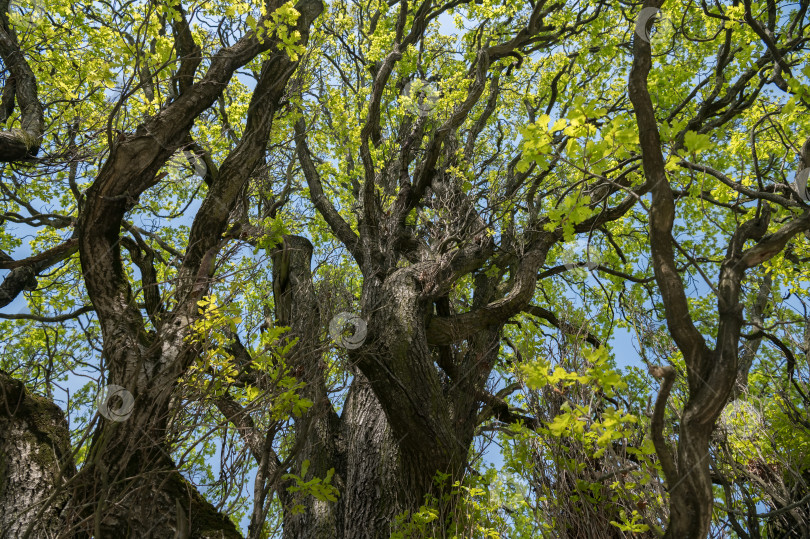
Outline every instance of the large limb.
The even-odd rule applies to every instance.
[[[273,291],[276,325],[290,328],[284,339],[298,339],[287,359],[288,366],[295,377],[305,383],[301,396],[313,402],[313,406],[301,417],[295,418],[295,429],[300,447],[295,457],[294,471],[299,473],[304,460],[309,461],[309,475],[324,478],[330,469],[338,470],[334,481],[339,488],[343,486],[344,477],[338,445],[339,419],[332,406],[325,383],[325,363],[322,358],[323,351],[320,341],[320,315],[311,270],[312,244],[305,238],[297,236],[284,236],[282,243],[273,253]],[[302,537],[305,533],[312,537],[339,537],[342,518],[339,505],[318,500],[311,496],[295,499],[291,496],[283,496],[284,504],[300,504],[306,509],[297,515],[292,511],[284,511],[285,537]]]
[[[21,111],[21,128],[9,130],[0,131],[0,162],[13,162],[36,156],[40,148],[44,131],[44,111],[37,94],[37,82],[34,74],[20,49],[17,37],[8,19],[9,0],[0,0],[0,57],[10,73],[13,86],[13,95],[7,100],[4,92],[3,102],[7,102],[6,113],[13,105],[14,96]]]
[[[157,115],[147,120],[134,134],[122,136],[112,144],[110,157],[87,192],[87,201],[78,223],[79,251],[88,292],[99,318],[104,340],[103,353],[110,371],[109,382],[124,387],[135,396],[133,414],[124,422],[103,421],[95,436],[75,491],[77,508],[82,516],[92,511],[96,535],[118,536],[128,529],[147,529],[157,521],[168,530],[190,528],[193,534],[223,534],[228,537],[238,536],[232,523],[219,515],[176,470],[165,443],[169,412],[169,400],[176,382],[197,353],[185,340],[191,323],[198,314],[197,301],[207,292],[214,263],[236,198],[264,154],[275,111],[297,63],[276,49],[262,65],[262,72],[252,97],[244,136],[224,162],[191,226],[189,245],[179,270],[173,311],[163,314],[154,297],[148,302],[158,334],[146,333],[143,317],[134,300],[120,257],[120,233],[124,215],[141,193],[156,182],[156,173],[169,156],[186,141],[194,119],[216,101],[235,70],[277,43],[275,39],[260,40],[251,32],[238,42],[214,56],[206,74]],[[296,7],[301,14],[296,28],[306,40],[309,27],[323,7],[319,0],[302,0]]]
[[[808,212],[784,225],[777,232],[766,236],[771,211],[767,203],[760,206],[755,217],[737,228],[732,237],[725,258],[720,267],[717,295],[718,328],[714,351],[710,349],[691,318],[684,287],[676,268],[672,235],[675,212],[674,196],[668,181],[653,106],[647,86],[647,76],[651,68],[650,44],[644,40],[634,39],[634,60],[629,79],[629,94],[635,109],[645,176],[652,185],[652,203],[650,213],[650,240],[655,276],[663,303],[668,329],[685,360],[689,395],[682,414],[679,432],[677,464],[673,464],[660,432],[656,434],[656,449],[664,464],[670,497],[670,519],[665,537],[692,538],[706,537],[711,522],[713,499],[708,450],[710,434],[736,382],[740,329],[743,323],[740,289],[745,270],[759,264],[778,253],[793,236],[806,229],[810,223]],[[657,404],[659,432],[664,403],[660,398]],[[660,395],[665,398],[672,380],[667,378]],[[645,2],[645,7],[660,7],[663,1]],[[757,243],[745,251],[744,246],[750,239]]]
[[[514,282],[510,291],[503,297],[464,313],[451,316],[435,316],[430,319],[426,334],[429,343],[435,345],[449,344],[462,341],[489,326],[501,324],[526,309],[534,294],[537,281],[538,270],[544,261],[548,250],[555,240],[552,234],[548,234],[540,244],[521,259],[516,268]]]
[[[37,285],[36,274],[68,258],[77,251],[77,240],[73,238],[56,247],[22,260],[14,260],[4,252],[0,251],[0,269],[8,269],[12,270],[5,277],[0,285],[0,308],[9,305],[21,293],[25,290],[35,290]]]

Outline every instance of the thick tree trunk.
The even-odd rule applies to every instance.
[[[26,391],[22,383],[0,371],[0,538],[45,537],[55,537],[62,529],[61,512],[67,501],[68,493],[60,489],[76,472],[70,453],[69,433],[63,413],[56,405],[44,398],[33,395]]]
[[[678,445],[678,475],[669,481],[670,517],[665,536],[668,539],[701,539],[708,536],[713,508],[713,496],[710,474],[709,441],[713,423],[699,425],[682,423],[680,429],[680,437]]]
[[[402,513],[408,516],[419,509],[428,494],[437,494],[430,483],[440,469],[431,461],[423,459],[398,443],[389,425],[385,414],[370,385],[361,373],[357,373],[350,389],[340,421],[340,431],[335,435],[334,452],[329,455],[321,452],[321,459],[332,458],[328,462],[320,461],[320,470],[334,467],[337,471],[333,482],[340,490],[338,501],[334,503],[317,501],[311,497],[297,501],[305,505],[305,511],[298,515],[285,516],[284,539],[322,538],[355,539],[389,538],[395,518]]]
[[[304,479],[325,476],[331,468],[335,470],[333,483],[341,493],[336,503],[322,501],[309,496],[293,496],[280,489],[282,501],[288,509],[295,505],[304,506],[303,512],[285,511],[284,538],[388,537],[390,524],[395,515],[415,505],[405,503],[406,492],[398,447],[379,402],[365,376],[356,370],[341,416],[336,414],[328,397],[324,379],[320,330],[322,326],[311,274],[312,245],[306,238],[287,235],[273,257],[274,299],[277,325],[290,327],[289,337],[299,339],[288,361],[297,378],[308,381],[302,395],[315,403],[312,409],[295,423],[300,446],[293,472],[300,473],[303,461],[309,461],[308,475]]]
[[[326,538],[376,538],[389,536],[391,524],[398,513],[415,508],[405,503],[402,494],[404,490],[398,447],[378,402],[364,376],[358,373],[350,388],[340,422],[340,430],[334,432],[334,443],[324,445],[333,447],[333,453],[322,452],[319,460],[310,466],[323,472],[333,467],[337,470],[333,483],[341,491],[336,503],[318,501],[311,497],[297,500],[305,506],[305,511],[298,515],[285,513],[284,539]],[[286,504],[292,501],[288,495],[281,495]]]
[[[144,390],[138,394],[131,416],[121,423],[98,418],[105,423],[97,429],[85,464],[76,478],[76,487],[71,491],[74,511],[71,520],[90,536],[122,538],[153,537],[235,538],[241,537],[234,524],[201,496],[194,486],[187,482],[177,470],[165,442],[165,430],[168,414],[167,391]]]
[[[99,319],[104,341],[104,355],[109,371],[109,382],[126,388],[135,397],[131,416],[120,423],[107,421],[95,432],[86,463],[77,477],[73,491],[77,522],[99,537],[162,536],[175,534],[179,537],[239,537],[234,524],[221,515],[181,478],[171,457],[168,437],[169,403],[174,387],[200,351],[187,340],[193,323],[200,315],[199,301],[208,292],[218,252],[238,196],[264,154],[272,126],[272,122],[297,63],[271,39],[260,39],[251,31],[239,41],[215,54],[202,78],[193,82],[199,59],[191,35],[177,35],[178,44],[186,50],[180,70],[180,96],[129,134],[122,134],[110,149],[110,155],[87,192],[87,200],[77,224],[80,258],[88,292]],[[120,250],[122,219],[140,195],[159,181],[158,173],[172,153],[184,145],[195,119],[219,97],[236,70],[266,50],[272,50],[263,62],[260,76],[252,96],[242,138],[223,162],[191,226],[189,242],[175,284],[175,305],[168,311],[158,297],[147,295],[147,310],[154,329],[148,330],[123,267]],[[306,44],[310,25],[324,8],[319,0],[302,0],[295,5],[300,14],[294,28]]]
[[[369,326],[363,346],[349,351],[349,358],[357,367],[340,417],[334,411],[326,391],[320,332],[321,324],[311,274],[312,245],[304,238],[287,235],[273,256],[274,295],[277,324],[290,327],[290,337],[299,339],[288,360],[297,377],[307,382],[303,395],[316,403],[304,417],[296,421],[296,432],[301,449],[292,472],[299,474],[304,460],[310,461],[306,479],[325,476],[330,469],[335,469],[333,483],[341,492],[337,503],[323,502],[310,497],[291,497],[282,486],[279,492],[285,508],[284,538],[368,538],[389,537],[396,515],[416,512],[430,494],[439,495],[434,479],[438,472],[449,474],[451,481],[462,478],[479,408],[475,389],[487,378],[498,352],[499,326],[483,331],[469,341],[469,353],[462,359],[472,365],[456,383],[442,382],[435,366],[435,351],[428,345],[425,332],[430,304],[419,292],[418,283],[410,270],[397,271],[384,280],[366,279],[363,315]],[[288,510],[296,503],[305,509],[297,515]]]
[[[232,523],[212,506],[184,479],[159,443],[143,443],[155,435],[144,429],[154,428],[153,407],[119,423],[107,421],[98,431],[84,467],[78,476],[70,453],[69,432],[62,411],[49,400],[29,394],[21,383],[0,371],[0,522],[0,538],[95,537],[135,538],[152,537],[235,538],[241,537]],[[91,504],[81,504],[81,500],[99,500]]]
[[[348,395],[342,419],[345,450],[345,486],[341,496],[342,512],[344,516],[344,525],[341,537],[373,538],[390,536],[390,524],[397,514],[409,508],[402,495],[403,489],[397,444],[378,401],[364,376],[358,372]]]

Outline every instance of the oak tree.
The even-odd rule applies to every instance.
[[[807,382],[809,323],[796,309],[808,299],[810,124],[807,1],[665,4],[594,0],[566,2],[423,1],[171,2],[67,3],[45,0],[0,7],[0,54],[3,70],[0,226],[0,306],[27,311],[1,314],[7,342],[0,357],[0,528],[9,537],[419,537],[423,536],[706,537],[712,529],[756,536],[761,522],[772,536],[808,529]],[[778,387],[779,401],[760,410],[772,438],[742,441],[728,433],[755,416],[728,416],[768,393]],[[646,370],[618,365],[633,345]],[[496,452],[513,475],[498,473],[488,462]],[[785,426],[804,433],[782,448]]]

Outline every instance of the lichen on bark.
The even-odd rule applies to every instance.
[[[60,408],[48,399],[34,395],[26,389],[23,383],[10,377],[7,373],[0,371],[0,432],[4,433],[0,439],[0,537],[23,537],[30,530],[30,537],[45,537],[55,535],[61,528],[60,512],[67,501],[67,493],[59,490],[62,485],[75,474],[75,465],[71,457],[67,422]]]

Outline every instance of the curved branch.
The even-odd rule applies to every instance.
[[[17,296],[25,290],[28,291],[35,290],[38,283],[33,269],[29,265],[24,267],[16,268],[7,275],[0,286],[0,308],[4,307],[11,303]]]
[[[763,336],[762,332],[758,332],[758,336],[750,341],[743,344],[742,351],[739,355],[737,369],[737,381],[733,393],[732,400],[738,398],[741,392],[747,387],[748,375],[761,343]],[[764,312],[772,293],[772,273],[766,273],[761,281],[755,303],[752,307],[751,312],[751,321],[754,326],[758,328],[762,327],[764,323]]]
[[[668,328],[691,370],[699,367],[710,352],[702,336],[695,326],[690,314],[684,288],[676,267],[671,234],[675,216],[674,197],[666,175],[665,166],[655,114],[647,83],[647,77],[651,67],[650,44],[636,38],[634,59],[628,82],[630,98],[635,110],[641,148],[643,169],[647,182],[651,184],[652,202],[650,213],[650,241],[655,275],[663,300]],[[659,7],[663,1],[649,3],[650,7]]]
[[[84,306],[70,313],[48,317],[49,316],[42,316],[30,314],[18,314],[14,315],[0,314],[0,319],[17,320],[32,320],[40,322],[51,323],[61,322],[78,317],[83,314],[94,311],[93,306]]]
[[[37,82],[34,74],[22,53],[15,33],[9,22],[8,16],[9,0],[1,0],[0,5],[0,56],[13,77],[16,98],[21,110],[21,129],[13,129],[0,132],[0,162],[12,162],[34,157],[38,154],[44,132],[44,111],[37,94]]]
[[[302,117],[295,123],[295,140],[298,157],[309,189],[310,199],[317,210],[324,219],[335,235],[353,256],[362,270],[363,267],[363,255],[359,238],[334,207],[324,193],[321,180],[312,159],[311,153],[306,142],[305,131],[306,127]]]
[[[179,1],[175,8],[175,16],[171,18],[171,22],[178,59],[180,60],[180,66],[177,72],[172,78],[172,86],[177,82],[178,96],[186,91],[192,86],[194,74],[202,59],[200,46],[194,40],[190,27],[187,20],[185,11]]]
[[[45,269],[67,258],[76,252],[78,248],[77,239],[71,239],[66,242],[54,248],[47,250],[42,253],[17,261],[12,260],[9,256],[4,253],[0,252],[0,269],[11,269],[10,273],[6,275],[0,287],[0,308],[8,306],[21,292],[35,290],[37,286],[36,274]]]
[[[798,203],[793,202],[788,199],[772,193],[757,191],[747,188],[742,185],[735,182],[731,179],[721,172],[708,166],[695,164],[682,159],[677,164],[682,167],[691,170],[708,174],[717,179],[730,188],[738,192],[754,199],[761,199],[770,201],[781,205],[785,207],[801,207]]]
[[[586,341],[596,347],[601,347],[601,340],[589,332],[581,329],[565,321],[559,320],[553,312],[539,306],[529,305],[524,309],[524,312],[545,320],[553,326],[570,335],[578,336],[584,333]]]
[[[503,323],[526,308],[534,293],[537,277],[537,270],[544,261],[549,247],[553,242],[552,235],[546,235],[538,247],[526,254],[521,261],[515,276],[515,284],[506,296],[480,308],[457,315],[444,317],[436,316],[431,319],[426,330],[427,342],[432,345],[445,345],[460,341],[485,328]]]
[[[662,379],[661,386],[655,403],[653,415],[651,421],[651,435],[654,446],[660,459],[663,471],[667,480],[670,484],[675,481],[678,476],[676,466],[672,455],[663,433],[665,410],[666,412],[666,403],[675,379],[676,372],[672,366],[651,366],[649,369],[650,374],[657,378]]]
[[[510,424],[514,424],[521,423],[528,428],[535,431],[544,425],[539,418],[527,415],[523,415],[512,409],[504,399],[485,390],[481,390],[478,395],[478,400],[486,405],[477,418],[477,424],[481,424],[491,417],[503,423]]]
[[[754,246],[744,251],[738,263],[745,269],[756,266],[778,254],[793,237],[802,232],[810,230],[810,210],[806,210],[802,216],[795,219],[783,226],[774,233],[765,237]]]
[[[36,271],[40,271],[56,263],[69,257],[78,251],[78,238],[70,238],[69,240],[57,246],[27,258],[19,260],[4,259],[0,261],[0,269],[12,269],[27,266],[31,266]]]

